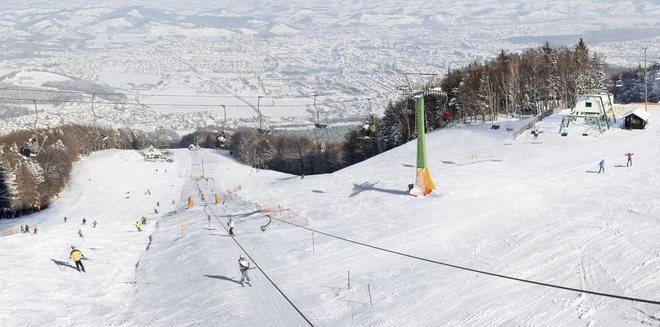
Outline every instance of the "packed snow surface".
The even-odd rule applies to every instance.
[[[536,140],[528,131],[512,141],[505,121],[497,131],[484,124],[459,125],[427,134],[428,165],[438,191],[434,197],[413,198],[405,192],[415,176],[415,141],[330,175],[297,176],[249,168],[233,160],[226,152],[175,150],[175,163],[145,162],[137,151],[107,150],[83,159],[75,168],[71,184],[46,211],[0,223],[1,232],[26,224],[40,229],[38,235],[16,234],[0,238],[3,260],[0,270],[0,326],[307,326],[307,322],[270,282],[269,278],[314,326],[595,326],[658,325],[660,306],[597,296],[506,280],[422,261],[354,244],[274,220],[262,231],[269,219],[259,212],[320,231],[415,256],[524,279],[611,294],[655,300],[660,292],[659,261],[660,228],[659,217],[660,148],[656,144],[660,133],[659,112],[653,111],[647,130],[626,131],[616,126],[602,135],[591,129],[573,123],[566,138],[558,134],[560,115],[552,115],[538,124],[542,133]],[[247,254],[260,269],[250,270],[252,284],[239,285],[238,255]],[[86,273],[78,273],[69,257],[70,246],[75,244],[85,255]],[[236,223],[234,238],[227,236],[226,223],[230,217]],[[143,215],[149,221],[138,233],[134,223]],[[634,152],[634,167],[626,167],[627,152]],[[599,160],[606,159],[605,173],[597,174]],[[192,197],[194,207],[187,209],[188,197]],[[222,203],[214,203],[216,192]]]

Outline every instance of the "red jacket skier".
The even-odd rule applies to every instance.
[[[632,166],[632,156],[635,154],[633,153],[629,153],[625,154],[627,157],[628,158],[626,167],[631,166]]]

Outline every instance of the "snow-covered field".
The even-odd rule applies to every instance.
[[[0,237],[5,265],[0,265],[0,326],[306,326],[306,322],[269,281],[269,277],[314,326],[586,326],[659,325],[660,307],[516,282],[459,270],[365,247],[273,220],[264,233],[259,228],[269,221],[256,210],[256,204],[291,210],[270,215],[331,234],[399,252],[509,276],[604,293],[655,300],[659,291],[660,199],[658,190],[660,150],[655,143],[660,132],[659,111],[654,111],[647,131],[627,131],[615,128],[602,135],[581,136],[583,130],[572,125],[566,138],[558,135],[560,115],[551,116],[539,124],[544,133],[534,140],[528,132],[512,142],[506,129],[491,130],[488,125],[458,126],[427,134],[428,162],[439,196],[420,199],[406,195],[406,185],[414,179],[416,146],[413,142],[333,174],[301,177],[246,167],[217,152],[177,150],[175,163],[147,163],[132,151],[103,151],[78,164],[70,187],[48,210],[17,220],[0,222],[0,231],[26,224],[39,227],[39,234]],[[248,254],[261,269],[251,270],[252,286],[240,287],[237,260],[240,253]],[[87,257],[85,275],[66,265],[71,245],[77,245]],[[236,223],[236,238],[228,237],[223,226],[230,216]],[[144,214],[149,220],[142,233],[135,232],[134,222]],[[626,152],[635,152],[633,168],[625,168]],[[605,174],[595,174],[600,159],[606,160]],[[186,209],[186,197],[193,196],[194,208]],[[217,191],[225,205],[212,203]],[[79,226],[82,218],[87,217],[88,226]],[[95,229],[89,225],[94,219],[100,223]],[[211,204],[204,210],[202,196]],[[77,238],[81,227],[85,238]]]

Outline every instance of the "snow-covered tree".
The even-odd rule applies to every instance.
[[[4,163],[0,163],[0,209],[5,210],[12,208],[12,205],[15,201],[17,193],[18,194],[15,180],[16,180],[15,174],[9,169],[5,168]]]

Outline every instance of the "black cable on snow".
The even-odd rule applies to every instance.
[[[278,291],[288,302],[300,315],[310,326],[315,327],[312,323],[301,311],[287,296],[266,273],[249,254],[237,240],[233,237],[230,237],[245,254],[255,265],[268,280]],[[229,234],[228,230],[223,223],[208,204],[210,204],[205,200],[203,200],[208,207],[211,213],[219,223],[225,231]],[[201,193],[201,189],[198,183],[197,188]]]
[[[660,305],[660,301],[651,300],[598,292],[574,288],[515,277],[489,272],[448,263],[425,258],[388,249],[360,242],[310,228],[270,216],[267,217],[277,221],[313,232],[344,241],[397,255],[431,263],[445,266],[453,268],[505,279],[532,284],[542,286],[570,291],[617,299],[628,300],[636,302]],[[252,209],[236,201],[230,197],[227,197],[235,203],[247,209]],[[261,213],[261,215],[268,216]]]

